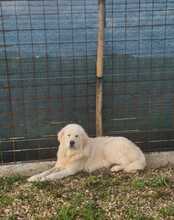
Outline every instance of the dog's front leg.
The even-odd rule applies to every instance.
[[[51,181],[59,179],[61,179],[68,176],[73,175],[77,172],[76,171],[69,169],[64,169],[64,170],[57,172],[51,174],[47,176],[41,178],[40,181]]]
[[[69,166],[62,170],[58,172],[51,173],[50,175],[45,176],[40,179],[40,181],[51,181],[64,178],[65,177],[73,175],[81,171],[82,169],[82,167],[77,163],[75,164],[71,164],[73,165]]]
[[[38,181],[46,176],[51,174],[52,173],[57,171],[61,169],[58,167],[54,167],[50,169],[41,173],[35,175],[30,177],[30,178],[27,179],[27,181],[31,182]]]

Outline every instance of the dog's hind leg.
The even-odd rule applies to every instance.
[[[120,165],[115,165],[111,168],[111,172],[117,172],[123,170],[123,167]]]
[[[143,170],[145,167],[145,162],[139,161],[141,160],[137,160],[131,163],[123,169],[125,170],[125,171],[129,173],[134,173],[138,171],[139,170]]]

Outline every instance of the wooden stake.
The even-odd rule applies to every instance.
[[[105,18],[104,14],[105,16],[104,9],[104,0],[99,0],[99,6],[98,23],[98,41],[97,52],[97,56],[96,73],[97,77],[101,78],[103,75],[103,63],[104,47],[104,22]]]
[[[105,19],[104,14],[105,16],[104,9],[104,0],[99,0],[99,4],[98,23],[98,40],[97,53],[96,72],[96,78],[97,76],[96,83],[96,136],[102,136],[103,127],[102,122],[102,115],[103,97],[103,84],[102,80],[103,72],[103,65],[104,47],[104,21]]]
[[[102,85],[103,83],[101,78],[97,78],[96,83],[96,136],[102,136],[103,127],[102,122],[102,114],[103,98],[103,85]]]

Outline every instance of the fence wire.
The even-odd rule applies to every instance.
[[[95,74],[97,19],[97,2],[92,1],[56,0],[48,1],[50,0],[33,1],[0,1],[0,60],[1,64],[0,89],[0,114],[1,162],[36,159],[41,159],[55,157],[55,152],[57,148],[56,132],[66,124],[72,122],[76,122],[82,124],[90,134],[95,134]]]
[[[98,7],[98,2],[93,0],[18,0],[2,1],[0,3],[0,139],[0,163],[23,160],[47,159],[55,157],[57,147],[56,132],[66,124],[72,122],[80,123],[91,135],[95,135],[95,73]],[[162,0],[158,1],[152,0],[106,0],[105,5],[105,54],[103,123],[105,135],[124,135],[137,142],[145,151],[166,150],[174,150],[174,120],[173,116],[174,102],[174,79],[173,75],[174,67],[174,2],[170,0]]]
[[[106,2],[106,32],[104,88],[104,128],[106,133],[110,135],[124,135],[134,140],[146,151],[170,150],[174,149],[174,120],[172,112],[174,105],[174,79],[173,75],[174,69],[174,2],[169,0],[156,1],[152,0],[147,1],[143,0],[139,0],[127,1],[129,0],[119,1],[112,0]]]

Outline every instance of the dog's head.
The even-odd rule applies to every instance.
[[[86,144],[88,140],[88,136],[85,131],[80,125],[76,124],[70,124],[61,129],[61,130],[58,134],[58,140],[62,146],[68,149],[73,150],[82,150]]]

